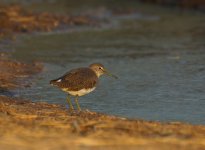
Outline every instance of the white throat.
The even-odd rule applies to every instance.
[[[98,78],[103,74],[99,72],[97,72],[95,71],[96,74]]]

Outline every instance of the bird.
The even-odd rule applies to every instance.
[[[81,96],[85,95],[95,90],[97,85],[98,85],[99,79],[101,76],[105,74],[114,78],[117,79],[118,77],[110,73],[105,68],[101,63],[94,63],[92,64],[91,64],[87,67],[85,67],[73,69],[69,71],[62,76],[56,79],[50,81],[50,83],[51,85],[56,86],[68,94],[67,97],[67,101],[71,110],[74,110],[74,108],[71,102],[71,100],[70,96],[74,96],[76,105],[77,105],[78,111],[81,111],[81,108],[78,102],[78,98]]]

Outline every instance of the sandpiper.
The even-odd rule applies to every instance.
[[[78,101],[78,97],[81,96],[82,96],[91,92],[96,88],[98,81],[99,77],[104,74],[106,74],[117,79],[117,78],[115,75],[111,74],[106,70],[102,64],[98,63],[93,63],[95,64],[91,64],[89,67],[79,68],[73,69],[68,72],[62,76],[56,79],[50,81],[50,84],[58,87],[63,91],[67,93],[68,93],[67,99],[69,106],[69,107],[72,111],[74,108],[72,104],[70,99],[70,95],[75,96],[75,100],[78,110],[81,111],[80,105],[79,105]]]

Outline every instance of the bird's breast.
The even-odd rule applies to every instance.
[[[82,96],[91,92],[94,90],[95,90],[96,87],[92,87],[94,88],[83,89],[76,91],[72,91],[67,88],[62,88],[62,90],[70,94],[70,95],[77,96]]]

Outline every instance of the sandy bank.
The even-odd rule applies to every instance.
[[[41,63],[26,64],[15,60],[11,60],[11,58],[7,57],[9,56],[3,53],[0,53],[0,92],[5,91],[16,88],[22,86],[29,86],[25,83],[27,82],[21,82],[26,78],[31,77],[32,75],[40,72],[43,68],[43,67],[41,64]]]
[[[144,149],[201,149],[205,147],[205,126],[196,126],[180,123],[163,123],[138,120],[132,120],[114,117],[94,112],[85,111],[81,112],[70,112],[62,106],[53,104],[41,103],[35,103],[28,101],[18,99],[14,99],[3,96],[0,96],[0,134],[1,132],[0,141],[0,149],[52,149],[68,149],[72,147],[72,149],[83,149],[87,147],[92,148],[97,147],[113,149],[115,148],[122,149],[126,148],[131,149],[139,148]]]
[[[14,34],[12,33],[28,33],[36,31],[47,31],[45,32],[51,31],[64,25],[68,26],[70,25],[74,26],[85,25],[96,25],[97,21],[87,16],[83,16],[81,15],[77,16],[65,15],[58,15],[47,13],[48,12],[36,13],[30,12],[30,11],[23,8],[19,5],[4,5],[0,4],[0,39],[3,38],[8,37],[13,38]]]

